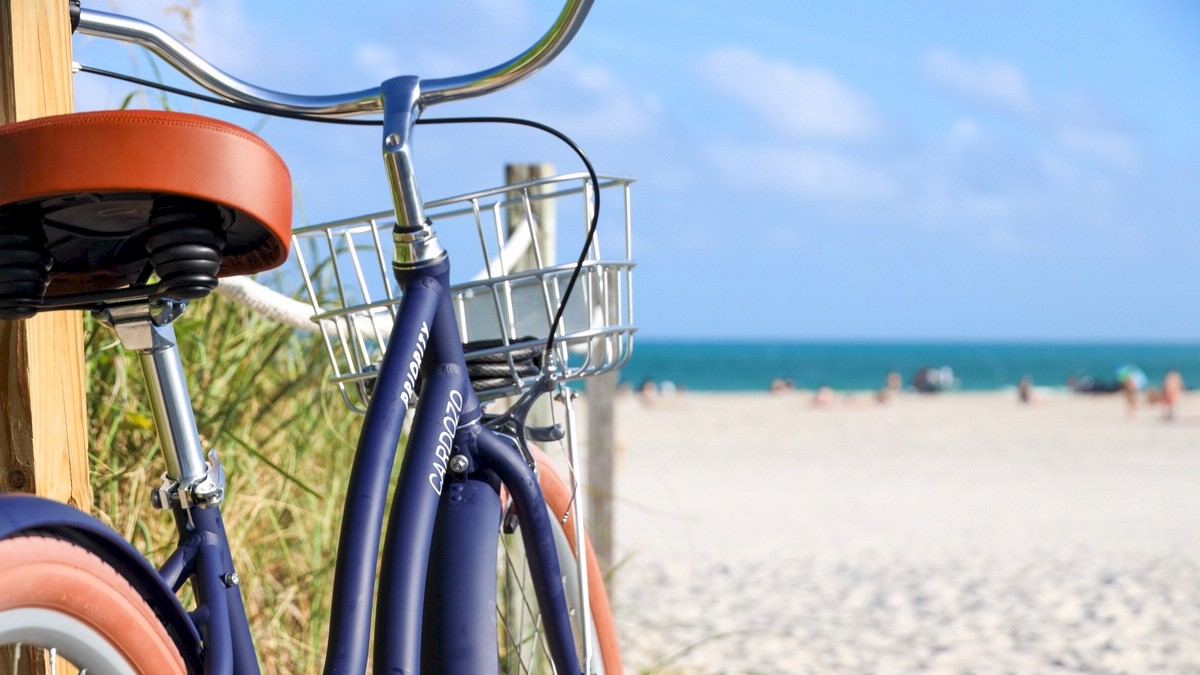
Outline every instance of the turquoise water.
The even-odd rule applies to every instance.
[[[908,387],[918,368],[950,366],[959,382],[958,389],[970,391],[994,390],[1014,387],[1022,376],[1031,376],[1036,387],[1066,387],[1067,377],[1088,375],[1099,381],[1112,380],[1115,367],[1133,362],[1146,373],[1150,386],[1157,386],[1168,369],[1180,370],[1189,388],[1200,387],[1200,344],[951,343],[867,342],[669,342],[636,340],[633,356],[621,373],[622,381],[635,385],[645,380],[669,381],[693,391],[765,391],[774,378],[791,378],[800,389],[829,386],[837,390],[865,391],[882,388],[887,372],[897,370]]]

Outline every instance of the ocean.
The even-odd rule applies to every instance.
[[[1124,364],[1134,364],[1144,372],[1151,387],[1158,386],[1167,370],[1179,370],[1189,388],[1200,387],[1200,344],[1166,344],[886,342],[699,342],[636,340],[632,357],[620,373],[621,381],[636,387],[646,380],[669,382],[692,391],[766,391],[775,378],[791,379],[799,389],[827,386],[840,391],[871,391],[883,387],[888,371],[899,371],[907,388],[911,386],[913,376],[920,368],[949,366],[953,370],[957,389],[971,392],[1014,388],[1023,376],[1029,376],[1037,387],[1066,388],[1068,377],[1090,377],[1100,383],[1116,381],[1115,369]]]

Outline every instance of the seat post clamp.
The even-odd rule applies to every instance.
[[[170,509],[181,508],[187,510],[193,507],[203,508],[221,504],[225,493],[226,476],[215,449],[210,451],[205,474],[185,486],[163,473],[161,486],[151,493],[152,504],[157,509]]]

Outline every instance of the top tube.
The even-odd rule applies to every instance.
[[[77,30],[85,34],[130,42],[147,48],[206,89],[231,100],[278,110],[317,116],[344,117],[383,112],[381,87],[330,95],[300,95],[274,91],[251,84],[227,74],[206,61],[185,45],[158,27],[140,20],[100,11],[83,9]],[[418,107],[484,95],[506,87],[536,72],[555,58],[573,38],[590,10],[593,0],[566,0],[564,7],[549,30],[533,45],[517,57],[488,69],[454,77],[421,79]]]

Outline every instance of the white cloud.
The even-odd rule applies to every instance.
[[[946,50],[932,50],[925,55],[923,67],[927,76],[961,96],[1006,108],[1019,113],[1028,113],[1034,110],[1033,98],[1028,88],[1024,74],[1015,66],[998,60],[986,59],[975,62],[970,62]]]
[[[578,60],[568,53],[562,55],[550,66],[496,96],[470,103],[463,109],[494,114],[509,114],[532,119],[555,126],[580,141],[612,141],[642,139],[662,127],[663,104],[655,94],[640,88],[606,66]]]
[[[1082,176],[1077,166],[1059,153],[1043,150],[1038,153],[1037,159],[1039,168],[1046,178],[1056,184],[1067,186],[1075,186],[1081,182]]]
[[[175,12],[168,13],[167,6],[174,4],[186,5],[186,0],[176,3],[169,0],[106,0],[102,3],[96,3],[106,5],[96,8],[101,10],[138,18],[156,24],[165,29],[174,30],[180,28],[182,24],[178,20],[179,14]],[[167,15],[177,17],[174,22],[166,20]]]
[[[810,139],[856,139],[872,136],[879,126],[869,101],[828,71],[817,67],[799,65],[786,60],[769,58],[743,47],[727,47],[710,52],[700,62],[701,74],[712,87],[750,107],[777,131],[793,138]]]
[[[975,120],[968,118],[964,118],[955,123],[951,128],[948,135],[948,141],[952,147],[956,147],[967,146],[979,140],[982,136],[982,132],[980,126]]]
[[[262,63],[281,63],[280,55],[272,55],[262,50],[262,40],[257,38],[254,30],[246,20],[245,11],[240,0],[205,0],[194,9],[195,34],[196,38],[195,50],[206,58],[210,59],[236,76],[247,78],[251,75],[235,75],[241,73],[262,72]]]
[[[639,88],[607,66],[577,59],[569,49],[547,67],[508,90],[456,110],[460,113],[512,114],[555,125],[581,140],[614,140],[639,138],[659,127],[663,114],[661,100],[653,93]],[[450,49],[443,45],[415,51],[409,43],[398,47],[377,40],[357,45],[352,55],[353,67],[369,81],[380,81],[406,71],[434,77],[454,75],[493,65],[501,56],[485,63],[475,50]],[[489,31],[501,23],[501,15],[509,24],[522,23],[530,35],[536,32],[533,21],[523,13],[511,17],[503,0],[475,0],[477,4],[498,15],[489,26]],[[502,47],[489,43],[488,49],[509,58],[526,45]],[[488,40],[496,42],[494,34]]]
[[[1109,128],[1089,129],[1077,127],[1064,127],[1058,132],[1057,141],[1062,148],[1077,155],[1102,163],[1111,167],[1129,171],[1137,168],[1140,162],[1140,149],[1135,140],[1121,131]]]
[[[1143,152],[1140,142],[1117,122],[1106,107],[1085,94],[1074,93],[1055,100],[1047,107],[1052,117],[1053,139],[1059,150],[1075,157],[1093,162],[1103,167],[1126,173],[1135,171],[1141,166]]]
[[[542,95],[537,98],[542,101],[557,100],[570,103],[569,113],[557,116],[562,124],[592,139],[617,139],[641,136],[655,128],[661,118],[662,106],[658,98],[652,94],[640,91],[622,80],[607,67],[580,62],[572,58],[562,57],[567,88],[556,87],[557,82],[549,81],[541,85]]]
[[[352,57],[354,65],[363,73],[369,82],[381,82],[401,74],[416,74],[428,78],[449,77],[476,71],[493,65],[483,63],[472,51],[439,49],[435,46],[415,50],[410,43],[401,48],[380,42],[363,42],[355,47]]]
[[[376,42],[365,42],[356,46],[352,54],[353,64],[359,71],[365,75],[365,80],[371,82],[382,82],[401,73],[413,71],[412,68],[407,67],[398,50],[392,46]]]
[[[108,0],[107,6],[99,9],[135,18],[158,27],[184,43],[203,58],[222,70],[237,78],[253,82],[272,70],[271,66],[282,61],[277,54],[264,51],[261,29],[251,25],[248,20],[243,0]],[[141,59],[131,57],[131,61],[135,66]],[[160,66],[164,71],[171,68]]]
[[[1012,226],[993,224],[986,228],[982,242],[988,250],[1014,254],[1030,255],[1040,251],[1044,248],[1035,240],[1026,234],[1017,231]]]
[[[810,238],[803,228],[796,227],[794,223],[772,223],[763,228],[761,235],[759,239],[774,250],[796,250],[807,248]]]
[[[705,148],[708,161],[731,185],[754,190],[767,189],[810,199],[839,202],[858,200],[876,201],[895,197],[900,191],[896,182],[884,171],[846,155],[826,150],[798,147],[789,148],[772,145],[745,145],[718,141]]]
[[[353,51],[354,64],[376,82],[402,74],[415,74],[427,78],[451,77],[488,68],[515,56],[539,37],[552,18],[535,11],[529,2],[522,0],[458,0],[452,3],[420,3],[410,8],[389,10],[393,20],[402,22],[391,31],[374,25],[353,37],[361,43]]]

